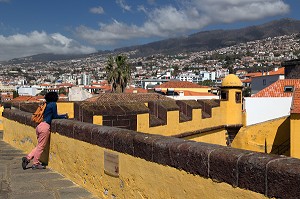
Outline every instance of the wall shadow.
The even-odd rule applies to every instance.
[[[283,123],[278,127],[276,134],[271,151],[270,153],[273,154],[284,155],[289,156],[290,154],[290,117],[287,117]]]

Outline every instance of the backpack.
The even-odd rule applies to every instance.
[[[44,114],[43,116],[44,112],[44,111],[46,107],[46,103],[42,103],[44,104],[40,104],[36,110],[33,114],[31,118],[32,121],[37,123],[41,123],[43,120]]]

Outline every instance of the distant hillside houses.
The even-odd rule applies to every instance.
[[[200,72],[196,74],[196,73],[191,71],[183,72],[177,77],[175,78],[178,79],[181,81],[186,81],[195,83],[199,83],[204,81],[209,80],[213,82],[216,82],[217,79],[222,78],[223,78],[229,74],[229,70],[227,69],[218,69],[215,71],[198,71]]]

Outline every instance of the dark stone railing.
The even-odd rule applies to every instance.
[[[210,144],[184,140],[178,138],[147,134],[119,128],[95,125],[73,120],[53,120],[51,127],[51,131],[68,137],[90,143],[98,146],[145,159],[145,160],[172,167],[206,178],[210,178],[219,182],[225,182],[235,187],[246,189],[266,195],[267,197],[284,198],[298,198],[300,195],[300,159],[254,152],[250,151]],[[35,126],[30,119],[31,114],[18,110],[4,109],[3,116],[8,119],[31,126]]]
[[[117,103],[113,101],[109,102],[93,101],[72,102],[74,107],[74,119],[82,122],[93,123],[94,116],[102,116],[102,125],[127,129],[137,131],[137,115],[140,114],[149,113],[149,121],[150,127],[165,125],[167,124],[167,117],[168,111],[179,110],[179,122],[184,122],[191,121],[193,117],[192,113],[194,109],[202,109],[202,119],[209,118],[212,116],[212,108],[220,106],[219,100],[183,100],[161,99],[154,101],[147,101],[148,108],[143,100],[144,95],[139,95],[142,99],[143,102],[136,101],[138,102]],[[4,107],[18,109],[22,111],[33,113],[35,111],[39,104],[38,102],[6,102]],[[121,95],[111,95],[109,99],[112,99],[116,96],[118,101]],[[69,102],[57,102],[60,103],[71,103]],[[156,97],[154,94],[149,96]]]

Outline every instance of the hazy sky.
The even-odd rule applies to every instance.
[[[288,18],[300,19],[300,0],[177,0],[0,0],[0,61],[42,53],[57,53],[61,54],[76,53],[90,53],[100,50],[110,50],[121,47],[147,43],[167,38],[186,35],[204,30],[240,28],[250,25],[258,25],[275,19]]]

